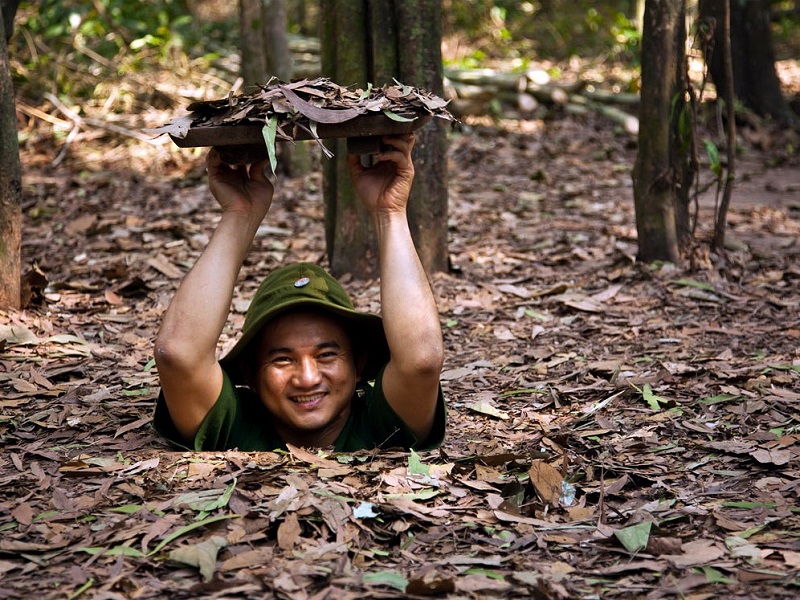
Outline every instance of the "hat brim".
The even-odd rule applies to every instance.
[[[332,305],[324,300],[307,299],[300,301],[296,299],[276,305],[254,321],[242,335],[231,350],[219,362],[226,371],[234,384],[241,385],[247,384],[244,367],[248,359],[253,357],[253,351],[251,344],[268,322],[286,312],[300,308],[312,308],[341,318],[345,323],[353,326],[348,328],[354,338],[353,342],[365,356],[366,360],[360,375],[361,380],[373,380],[391,357],[381,318],[375,315]]]

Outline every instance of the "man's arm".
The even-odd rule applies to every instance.
[[[385,398],[420,441],[426,439],[433,425],[439,388],[439,378],[444,359],[443,342],[437,307],[426,275],[411,238],[406,211],[415,169],[410,156],[415,137],[411,135],[383,138],[393,148],[376,156],[378,162],[371,168],[362,167],[359,156],[349,155],[348,164],[355,189],[373,217],[379,244],[382,318],[391,356],[384,372],[382,383]]]
[[[273,188],[264,173],[265,162],[253,164],[248,170],[243,166],[233,168],[223,163],[216,150],[211,149],[206,160],[211,192],[222,207],[222,216],[206,248],[180,285],[164,316],[155,344],[155,357],[165,401],[175,427],[187,441],[193,439],[200,425],[213,406],[222,388],[222,370],[216,358],[216,346],[227,318],[238,273],[258,228],[272,202]]]

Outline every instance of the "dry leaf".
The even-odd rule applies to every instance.
[[[291,550],[299,541],[302,530],[296,513],[289,513],[284,519],[278,527],[277,536],[278,546],[283,550]]]
[[[534,460],[528,472],[531,481],[540,497],[544,502],[553,506],[558,506],[562,490],[563,478],[558,470],[553,467],[543,460]]]
[[[212,579],[215,569],[217,556],[220,549],[227,545],[227,541],[222,536],[214,536],[200,543],[182,546],[171,551],[169,555],[170,560],[184,563],[198,568],[204,581],[208,582]]]
[[[666,559],[678,567],[687,567],[705,565],[713,562],[725,555],[725,550],[717,543],[711,540],[703,539],[698,539],[683,544],[681,548],[682,553],[678,555],[663,555],[662,558]]]

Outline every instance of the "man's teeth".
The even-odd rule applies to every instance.
[[[292,401],[296,403],[306,403],[314,401],[322,397],[321,393],[309,396],[296,396],[292,398]]]

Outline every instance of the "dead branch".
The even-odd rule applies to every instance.
[[[45,98],[51,102],[60,112],[78,126],[85,125],[139,140],[149,142],[153,141],[151,137],[138,131],[134,130],[99,119],[80,116],[67,106],[51,93],[46,93]]]

